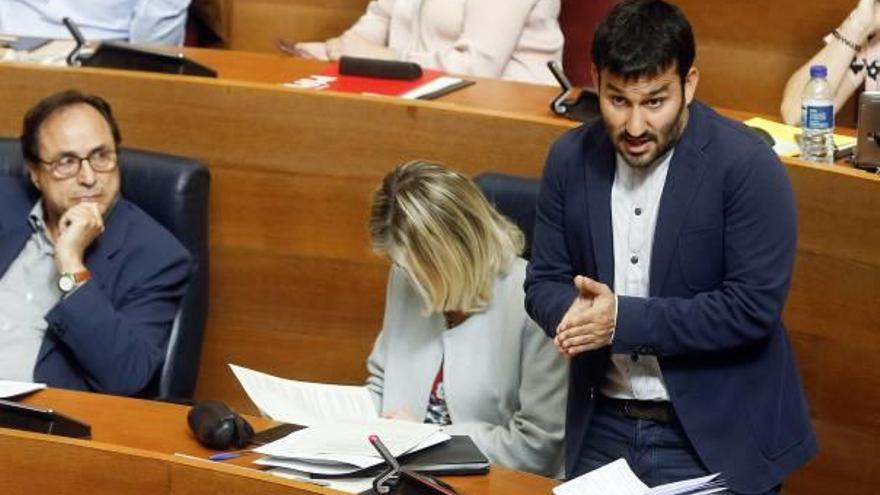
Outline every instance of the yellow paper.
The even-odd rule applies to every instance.
[[[745,125],[762,129],[768,132],[773,138],[775,142],[774,149],[779,156],[790,157],[799,155],[799,149],[796,138],[802,132],[800,127],[792,126],[757,117],[754,117],[744,122]],[[837,147],[845,146],[855,144],[857,138],[853,137],[834,134],[834,141]]]

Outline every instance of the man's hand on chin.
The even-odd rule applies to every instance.
[[[616,321],[616,308],[617,300],[615,295],[606,284],[602,284],[587,277],[578,275],[573,281],[578,291],[578,295],[562,319],[558,327],[554,341],[559,352],[568,357],[572,357],[583,352],[594,350],[609,345],[613,337]]]
[[[72,273],[86,270],[84,263],[84,255],[87,249],[104,230],[104,221],[100,205],[94,202],[82,202],[68,209],[60,218],[58,228],[58,236],[55,242],[55,261],[59,271],[63,273]]]

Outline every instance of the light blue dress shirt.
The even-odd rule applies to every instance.
[[[29,218],[33,233],[17,257],[0,277],[0,379],[33,382],[34,370],[48,325],[44,317],[63,297],[56,283],[59,275],[54,262],[54,249],[43,220],[42,202],[38,201],[31,211]]]
[[[133,43],[152,44],[181,45],[184,39],[187,9],[191,0],[0,0],[0,33],[16,35],[55,38],[70,38],[70,34],[62,22],[63,17],[69,17],[75,21],[87,40],[126,40]]]

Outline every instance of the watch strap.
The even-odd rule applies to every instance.
[[[77,285],[85,282],[91,279],[93,274],[88,270],[81,270],[83,271],[74,272],[70,274]]]

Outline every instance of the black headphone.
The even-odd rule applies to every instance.
[[[243,448],[250,442],[254,435],[254,431],[252,427],[247,421],[221,401],[209,400],[197,402],[190,410],[187,419],[190,428],[202,446],[217,450],[226,450],[233,447],[239,449]]]

